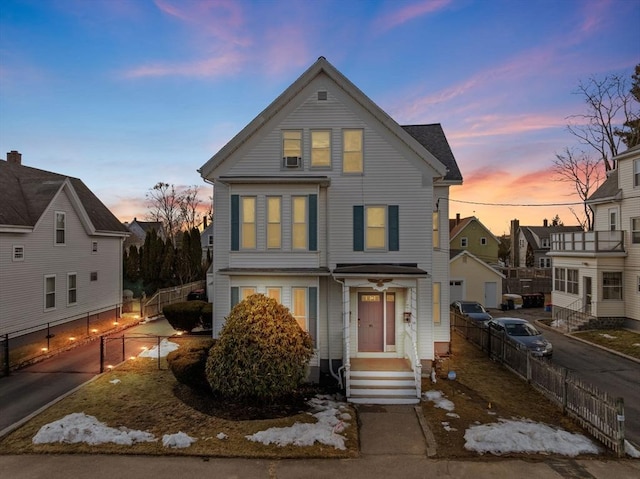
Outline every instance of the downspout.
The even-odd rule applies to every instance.
[[[340,372],[343,368],[343,366],[339,368],[337,373],[333,371],[333,366],[331,350],[331,331],[330,327],[331,321],[328,317],[327,326],[327,338],[329,369],[331,376],[338,381],[340,388],[344,388]],[[330,235],[329,226],[331,223],[329,216],[330,216],[328,187],[325,194],[325,208],[324,208],[326,217],[325,236],[326,260],[328,266],[330,263]],[[335,281],[341,284],[344,289],[344,284],[339,281],[332,276]]]
[[[341,372],[344,370],[345,366],[344,367],[345,358],[343,358],[343,364],[338,370],[337,375],[333,370],[331,354],[330,324],[330,319],[327,323],[328,341],[329,370],[331,374],[338,382],[341,388],[344,388]],[[344,301],[344,288],[346,287],[343,281],[341,281],[332,276],[333,279],[342,286],[342,301],[341,305],[343,326],[345,322]],[[344,343],[344,336],[343,341]]]

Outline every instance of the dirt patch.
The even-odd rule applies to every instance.
[[[587,432],[580,427],[544,396],[514,374],[501,365],[488,359],[483,352],[455,333],[452,333],[452,357],[444,361],[435,384],[427,379],[423,379],[423,392],[439,391],[456,406],[453,412],[436,407],[432,401],[422,401],[423,414],[437,442],[437,458],[479,458],[479,453],[465,449],[464,435],[467,429],[475,425],[494,423],[501,419],[526,419],[588,436]],[[448,371],[456,371],[456,380],[447,379]],[[526,454],[502,454],[502,457],[524,457]]]

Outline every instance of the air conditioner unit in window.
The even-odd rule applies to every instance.
[[[284,166],[287,168],[299,168],[301,165],[301,157],[288,156],[284,158]]]

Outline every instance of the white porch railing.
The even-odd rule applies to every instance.
[[[551,234],[551,252],[573,252],[596,253],[619,253],[625,251],[624,244],[624,231],[616,230],[611,231],[607,230],[603,231],[572,232],[562,233],[555,233]]]
[[[405,307],[405,311],[411,312],[411,317],[409,322],[404,325],[403,343],[405,355],[410,361],[414,375],[414,379],[417,397],[421,398],[421,389],[422,365],[419,358],[417,347],[417,330],[416,315],[415,315],[417,304],[416,292],[415,288],[410,288]]]

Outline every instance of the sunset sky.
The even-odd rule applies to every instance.
[[[450,215],[475,216],[497,236],[507,232],[512,218],[524,225],[539,225],[558,214],[565,224],[577,224],[566,203],[578,202],[571,185],[554,180],[551,161],[567,147],[580,146],[566,128],[569,116],[586,112],[583,98],[575,93],[580,82],[616,73],[629,78],[640,59],[640,0],[309,0],[305,1],[177,0],[0,0],[0,156],[13,149],[21,152],[26,165],[80,178],[123,222],[146,217],[145,194],[159,181],[181,186],[200,185],[205,203],[212,192],[196,171],[322,55],[400,124],[441,123],[463,175],[464,184],[451,189]]]

